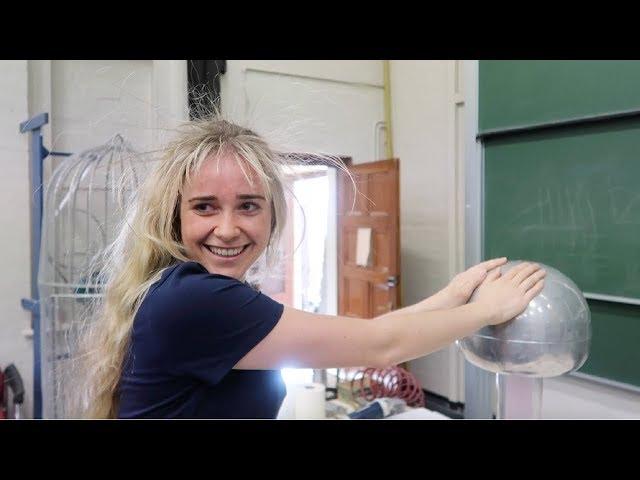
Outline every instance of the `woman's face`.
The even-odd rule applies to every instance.
[[[210,156],[204,162],[199,172],[193,176],[190,183],[186,185],[180,204],[180,224],[182,240],[189,258],[201,264],[211,273],[216,273],[243,280],[247,271],[267,247],[270,237],[272,213],[261,183],[248,166],[244,168],[252,178],[253,186],[248,182],[238,164],[231,154],[223,153],[216,157]]]

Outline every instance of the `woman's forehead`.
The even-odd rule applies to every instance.
[[[192,174],[190,180],[184,188],[188,191],[196,191],[204,193],[212,194],[211,190],[215,190],[221,192],[235,192],[245,194],[259,194],[264,195],[264,188],[259,176],[249,164],[249,163],[229,153],[218,155],[211,155],[205,159],[199,169]]]

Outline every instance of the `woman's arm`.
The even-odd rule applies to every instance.
[[[522,263],[502,276],[497,271],[487,275],[479,288],[478,299],[473,303],[447,310],[429,311],[398,311],[369,320],[342,316],[319,315],[286,307],[280,321],[268,335],[234,367],[240,369],[315,368],[349,367],[360,366],[384,367],[420,357],[442,348],[457,339],[469,335],[486,325],[500,323],[515,317],[525,309],[531,299],[541,291],[544,272],[537,264]]]
[[[507,262],[506,256],[501,258],[493,259],[478,264],[455,276],[447,286],[433,295],[413,305],[402,308],[389,313],[389,315],[394,315],[412,312],[422,312],[454,308],[466,304],[477,287],[483,282],[487,275]]]
[[[241,369],[302,368],[321,368],[367,366],[384,367],[427,354],[444,346],[457,338],[474,332],[490,321],[491,312],[481,304],[471,304],[446,311],[424,312],[412,312],[379,318],[374,321],[352,317],[320,315],[285,307],[282,317],[271,333],[235,366]]]

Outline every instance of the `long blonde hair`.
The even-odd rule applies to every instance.
[[[176,138],[163,150],[158,164],[144,182],[127,211],[116,239],[95,263],[98,276],[104,286],[104,293],[92,311],[86,334],[82,336],[77,357],[72,399],[70,406],[71,416],[93,418],[116,418],[118,410],[118,386],[135,316],[150,287],[159,280],[164,270],[179,261],[188,261],[180,235],[180,201],[184,187],[197,172],[207,157],[219,155],[223,150],[232,152],[250,182],[247,167],[256,173],[264,188],[266,196],[272,207],[271,239],[263,257],[270,263],[275,262],[275,253],[286,219],[287,211],[282,168],[309,156],[292,156],[276,152],[258,135],[252,131],[224,120],[216,114],[207,118],[194,120],[180,127]],[[315,158],[348,172],[339,158],[314,154]]]

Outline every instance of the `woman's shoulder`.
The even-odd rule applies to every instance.
[[[169,332],[173,332],[176,325],[184,326],[184,319],[188,317],[190,325],[197,325],[206,323],[209,327],[217,321],[221,322],[226,318],[236,319],[240,316],[253,314],[255,309],[267,310],[271,303],[275,303],[250,286],[236,279],[223,275],[210,273],[201,265],[195,262],[182,262],[164,269],[160,279],[149,290],[139,309],[137,317],[139,328],[150,325],[160,328],[167,327]]]
[[[195,285],[202,285],[203,281],[209,283],[224,285],[234,284],[245,285],[237,279],[214,273],[209,273],[206,268],[197,262],[191,261],[186,262],[179,262],[166,268],[162,273],[159,281],[154,285],[155,289],[165,287],[169,287],[173,289],[186,286],[191,287]]]
[[[206,306],[213,306],[219,302],[234,302],[238,300],[250,298],[259,293],[247,284],[234,278],[219,274],[208,272],[205,267],[195,261],[188,261],[174,264],[163,271],[159,280],[151,286],[144,301],[147,305],[151,304],[160,308],[179,305],[183,306],[187,303],[195,306],[203,302]]]

